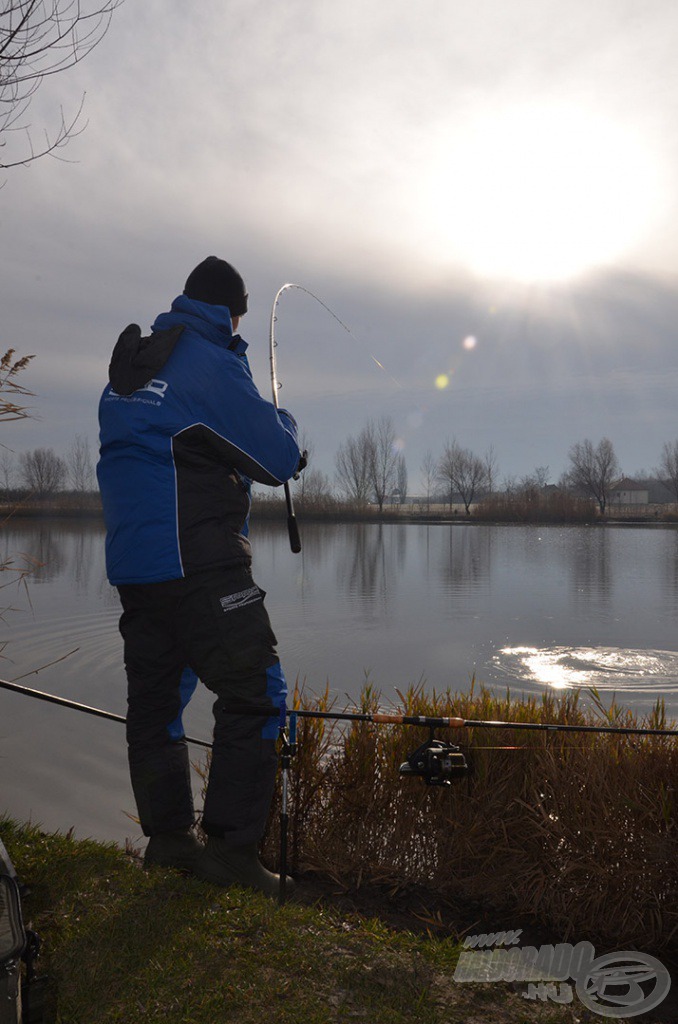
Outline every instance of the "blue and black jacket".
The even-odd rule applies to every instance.
[[[295,421],[290,414],[262,398],[253,382],[245,352],[248,344],[232,333],[229,309],[180,296],[153,324],[151,337],[143,338],[137,324],[130,325],[119,338],[109,367],[109,385],[104,389],[99,408],[101,454],[97,469],[107,529],[106,554],[108,578],[112,584],[149,583],[181,578],[205,570],[251,564],[251,553],[247,535],[251,480],[276,487],[292,477],[300,461]]]

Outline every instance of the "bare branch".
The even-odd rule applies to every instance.
[[[35,147],[31,136],[30,124],[20,124],[37,90],[46,78],[71,68],[87,57],[106,35],[114,12],[125,0],[4,0],[0,0],[0,147],[8,147],[10,132],[21,132],[25,138],[24,152],[19,155],[11,154],[0,165],[4,169],[25,165],[46,155],[52,155],[85,129],[81,119],[84,97],[75,116],[66,118],[62,109],[56,132],[45,132],[45,144]]]

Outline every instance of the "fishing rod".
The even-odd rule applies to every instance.
[[[571,725],[562,723],[541,723],[467,719],[451,716],[410,715],[388,712],[369,712],[347,711],[339,712],[304,709],[285,709],[285,716],[293,714],[298,718],[302,718],[363,722],[381,725],[389,724],[415,726],[430,728],[468,729],[479,728],[539,731],[555,733],[580,733],[655,736],[678,736],[678,729],[643,728],[639,727]],[[89,714],[126,724],[125,717],[46,692],[27,687],[12,681],[0,679],[0,687],[15,692]],[[272,717],[282,713],[279,707],[263,708],[259,706],[243,705],[234,705],[225,710],[227,714]],[[186,736],[185,741],[208,748],[213,745],[207,741]]]
[[[274,406],[278,409],[278,391],[280,387],[277,376],[277,367],[276,352],[277,344],[275,337],[276,310],[280,297],[285,290],[292,287],[301,287],[287,282],[278,291],[274,300],[271,313],[269,344],[271,382],[273,401]],[[301,550],[301,541],[290,488],[289,481],[284,481],[284,491],[287,510],[287,524],[291,551],[298,554]]]
[[[512,722],[508,721],[464,719],[460,717],[414,715],[386,712],[338,712],[295,709],[294,713],[300,718],[309,718],[365,722],[377,724],[393,724],[419,726],[430,728],[482,728],[528,730],[555,732],[581,732],[635,735],[678,736],[678,729],[661,729],[615,726],[584,726],[553,723]],[[267,716],[277,713],[277,709],[269,710],[246,705],[238,705],[229,709],[228,713]]]
[[[276,312],[282,294],[289,289],[296,289],[302,291],[322,306],[342,328],[356,341],[358,340],[353,332],[324,301],[304,286],[289,281],[281,287],[275,295],[270,318],[269,349],[271,383],[274,406],[278,409],[278,392],[281,386],[277,374],[277,366],[276,349],[278,344],[275,338],[275,324],[277,320]],[[284,484],[284,490],[287,509],[287,523],[291,549],[293,553],[299,553],[301,549],[300,537],[289,484],[286,480]],[[400,383],[373,354],[369,352],[370,359],[381,370],[388,375],[398,388],[403,388]],[[294,473],[294,479],[298,479],[299,473]]]
[[[24,686],[15,682],[0,679],[0,687],[24,695],[88,714],[120,723],[126,725],[126,717],[87,705],[46,692]],[[206,741],[190,737],[185,737],[186,741],[207,748],[211,748],[212,744]]]

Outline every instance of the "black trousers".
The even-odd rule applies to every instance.
[[[120,621],[128,683],[127,737],[131,780],[142,828],[146,835],[186,828],[194,821],[188,752],[180,717],[186,698],[186,668],[190,669],[216,696],[212,755],[203,815],[203,827],[207,834],[226,838],[233,847],[258,841],[263,834],[273,793],[276,768],[275,744],[278,718],[228,714],[229,707],[245,704],[277,709],[286,694],[286,684],[275,649],[276,642],[264,604],[264,592],[257,587],[247,567],[210,572],[162,583],[119,586],[123,613]]]

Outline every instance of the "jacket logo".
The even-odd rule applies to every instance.
[[[164,400],[168,387],[168,383],[158,379],[150,379],[144,386],[125,396],[118,394],[111,386],[111,388],[106,400],[115,399],[120,399],[127,402],[142,402],[153,405],[160,405],[160,402],[152,402],[147,399],[139,397],[142,392],[148,392]]]
[[[168,388],[168,383],[158,379],[151,379],[144,387],[138,390],[147,391],[159,396],[163,399]]]

